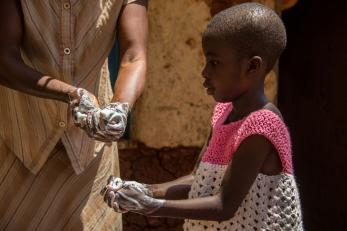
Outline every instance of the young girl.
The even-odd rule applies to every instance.
[[[106,202],[118,212],[131,211],[152,216],[185,218],[184,230],[303,230],[299,196],[293,173],[290,137],[279,110],[264,96],[264,80],[266,75],[273,67],[286,45],[286,35],[284,25],[276,13],[262,5],[254,3],[246,3],[228,9],[216,15],[209,23],[203,35],[203,48],[207,62],[202,74],[205,80],[204,86],[217,102],[212,119],[212,132],[201,154],[197,167],[192,174],[168,183],[153,185],[147,185],[132,181],[123,181],[118,178],[111,178],[104,190]]]

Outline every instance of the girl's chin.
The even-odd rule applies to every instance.
[[[232,100],[228,98],[217,96],[219,95],[214,94],[213,97],[216,102],[221,103],[228,103],[232,102]]]
[[[207,88],[206,90],[207,94],[213,97],[216,102],[223,103],[227,103],[231,102],[231,100],[224,98],[226,97],[221,97],[221,96],[217,94],[214,88]]]

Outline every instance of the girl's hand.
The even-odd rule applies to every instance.
[[[164,205],[165,201],[166,200],[156,199],[147,195],[146,195],[145,191],[144,191],[137,187],[133,187],[135,186],[130,184],[125,186],[123,185],[122,189],[118,190],[115,195],[114,200],[118,204],[114,206],[121,208],[125,210],[130,211],[137,213],[148,215],[153,213],[159,209]],[[111,196],[112,198],[112,193]]]
[[[117,212],[122,212],[131,211],[144,214],[148,214],[152,213],[161,207],[165,200],[159,200],[151,197],[153,194],[148,185],[136,182],[137,181],[123,181],[119,178],[116,178],[111,176],[108,181],[108,185],[100,192],[104,195],[104,201],[112,208]]]
[[[117,191],[121,189],[123,187],[123,183],[124,183],[121,178],[110,176],[107,182],[107,184],[100,192],[103,197],[104,195],[104,199],[105,203],[107,203],[109,207],[114,209],[116,212],[121,213],[125,213],[128,211],[119,207],[118,203],[115,200]]]
[[[134,181],[123,181],[121,178],[117,177],[111,176],[108,178],[107,185],[101,190],[100,194],[104,196],[108,191],[112,191],[116,192],[122,188],[124,187],[127,188],[136,188],[141,191],[145,193],[148,196],[152,197],[153,195],[153,193],[151,189],[150,190],[150,185],[141,183]]]

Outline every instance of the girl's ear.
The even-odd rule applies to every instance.
[[[253,57],[249,59],[248,64],[248,73],[255,73],[260,71],[263,64],[263,61],[261,57],[259,56],[253,56]]]

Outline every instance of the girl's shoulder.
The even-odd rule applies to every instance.
[[[277,107],[270,103],[266,105],[262,108],[249,114],[244,120],[240,128],[239,135],[245,135],[260,134],[268,136],[276,136],[284,133],[288,133],[288,130],[281,113]]]
[[[279,155],[283,165],[285,171],[292,174],[292,163],[291,158],[292,154],[291,145],[291,141],[289,131],[286,125],[283,120],[282,116],[279,110],[274,106],[270,105],[254,112],[253,112],[246,117],[239,129],[237,135],[236,144],[236,148],[247,138],[253,135],[260,135],[264,137],[273,144]]]
[[[266,104],[263,108],[263,110],[268,110],[273,113],[276,114],[283,122],[283,117],[279,109],[272,103],[270,103]]]

